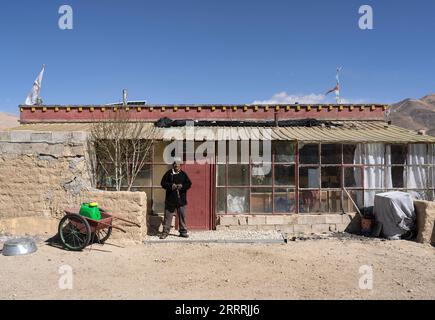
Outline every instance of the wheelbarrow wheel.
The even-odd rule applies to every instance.
[[[102,229],[98,230],[95,234],[98,243],[103,244],[106,242],[111,235],[112,231],[112,226],[109,227],[104,229]]]
[[[62,243],[64,247],[70,250],[75,251],[80,251],[84,249],[89,243],[91,238],[91,229],[89,224],[87,220],[81,216],[76,214],[69,214],[64,216],[61,220],[59,224],[58,232]]]

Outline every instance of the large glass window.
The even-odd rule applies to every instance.
[[[238,150],[233,150],[237,156],[239,162],[230,161],[231,156],[229,154],[226,160],[221,158],[221,164],[217,166],[216,181],[218,190],[216,204],[218,213],[225,213],[229,214],[240,213],[263,214],[290,214],[296,212],[296,200],[295,191],[296,185],[295,144],[288,141],[274,141],[271,146],[272,155],[269,157],[264,154],[265,149],[262,142],[254,141],[254,144],[250,146],[251,150],[245,146],[248,151],[241,152]],[[258,157],[249,157],[248,163],[240,163],[243,154],[249,154],[252,150],[253,146],[259,150],[258,156],[263,157],[263,163],[258,163]],[[242,144],[233,142],[228,142],[226,146],[221,143],[217,147],[230,149],[237,147],[243,147]]]

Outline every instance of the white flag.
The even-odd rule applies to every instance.
[[[43,67],[40,73],[36,79],[31,90],[26,99],[25,104],[28,105],[35,105],[38,101],[39,96],[40,98],[40,93],[42,82],[44,72],[45,68],[45,65],[43,65]]]

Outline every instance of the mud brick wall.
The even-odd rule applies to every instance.
[[[96,191],[93,187],[91,162],[89,158],[87,136],[85,132],[44,132],[22,131],[6,131],[0,133],[0,232],[15,234],[27,233],[32,234],[55,233],[58,221],[64,215],[64,209],[77,206],[86,201],[96,201],[110,210],[118,211],[121,216],[142,224],[143,228],[124,227],[124,223],[119,225],[126,230],[127,235],[114,230],[114,237],[136,240],[142,240],[142,234],[146,233],[146,221],[142,223],[146,214],[146,193],[112,192]]]
[[[426,201],[418,200],[414,201],[414,205],[416,213],[417,232],[417,240],[419,243],[423,243],[435,245],[435,201]]]

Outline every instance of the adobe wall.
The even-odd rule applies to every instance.
[[[414,205],[416,214],[417,232],[417,242],[422,243],[431,244],[435,246],[435,201],[429,201],[415,200]]]
[[[118,212],[124,217],[135,221],[141,224],[142,228],[136,228],[125,227],[124,223],[118,224],[129,232],[125,234],[114,230],[113,238],[141,240],[146,232],[146,222],[142,223],[146,215],[146,193],[96,191],[92,187],[92,170],[88,152],[86,132],[52,132],[12,131],[8,132],[0,132],[0,233],[19,234],[56,234],[58,221],[64,214],[63,210],[70,207],[76,207],[86,201],[98,201],[102,207]]]

